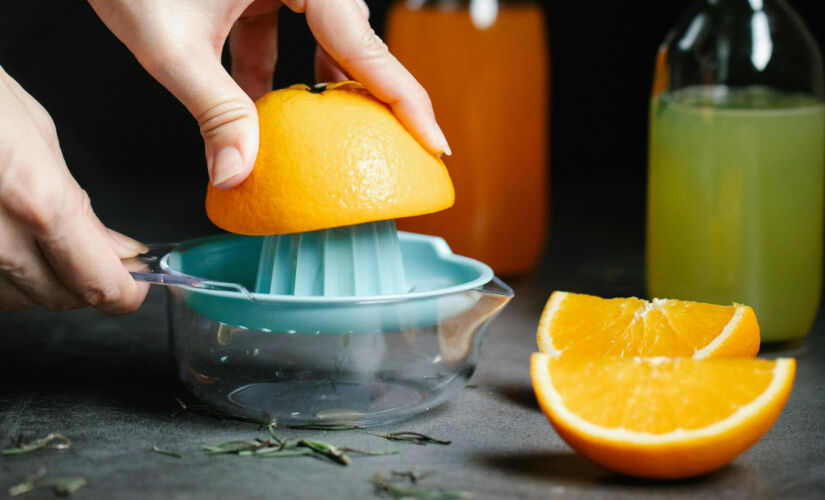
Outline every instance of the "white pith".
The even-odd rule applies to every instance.
[[[546,306],[540,318],[540,322],[539,327],[540,331],[549,331],[550,324],[558,311],[562,302],[567,298],[568,294],[567,292],[555,292]],[[552,342],[552,338],[548,338],[548,336],[542,336],[542,339],[549,340],[549,342],[543,342],[544,346],[540,346],[543,353],[544,353],[555,358],[561,355],[562,351],[556,349]]]
[[[692,357],[695,359],[705,359],[722,345],[725,341],[728,338],[732,335],[734,330],[741,320],[744,315],[746,310],[746,306],[737,306],[734,314],[731,319],[722,331],[713,341],[702,348],[695,351],[694,355]]]

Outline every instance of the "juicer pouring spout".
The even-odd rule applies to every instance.
[[[188,287],[209,290],[220,291],[239,292],[251,301],[255,301],[254,297],[242,284],[203,279],[179,273],[169,268],[165,258],[178,247],[179,243],[164,243],[162,244],[150,244],[147,252],[131,259],[124,260],[124,265],[129,271],[134,280],[160,285],[180,287]]]

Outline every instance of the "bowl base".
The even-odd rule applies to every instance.
[[[218,387],[211,385],[206,389],[188,378],[188,373],[181,373],[184,382],[196,397],[232,415],[285,425],[327,424],[375,426],[402,420],[434,408],[447,401],[450,394],[454,394],[458,386],[463,387],[472,375],[472,369],[423,382],[393,379],[349,380],[331,378],[252,383],[227,387]]]

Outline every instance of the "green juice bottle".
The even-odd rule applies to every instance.
[[[821,55],[800,18],[781,0],[704,0],[699,2],[659,49],[650,117],[646,270],[649,295],[724,304],[736,302],[754,306],[764,342],[784,342],[804,338],[816,316],[822,287],[823,227],[825,184],[825,112]]]

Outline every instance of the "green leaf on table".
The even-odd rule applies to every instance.
[[[287,449],[274,450],[263,452],[264,451],[259,449],[260,453],[256,452],[254,456],[261,458],[275,458],[292,456],[309,455],[314,453],[313,449],[307,448],[293,448]]]
[[[368,456],[376,456],[396,454],[401,451],[397,449],[385,450],[360,450],[346,447],[342,447],[318,440],[305,438],[292,441],[279,439],[273,428],[269,426],[268,430],[271,438],[267,439],[257,438],[253,440],[237,440],[229,441],[215,445],[206,445],[201,448],[209,455],[232,454],[239,456],[252,456],[260,458],[271,458],[308,455],[324,457],[334,462],[344,465],[348,465],[350,461],[348,453],[353,453]]]
[[[349,465],[349,459],[344,450],[334,445],[320,441],[308,439],[300,439],[297,444],[308,448],[320,454],[325,456],[334,461],[343,465]]]
[[[175,451],[162,449],[155,445],[154,447],[153,445],[153,451],[157,453],[177,458],[182,458],[181,454]]]
[[[81,476],[45,477],[46,472],[46,468],[41,468],[38,472],[29,476],[22,482],[9,488],[9,496],[13,497],[24,494],[37,489],[50,488],[56,494],[62,496],[68,496],[85,486],[87,482],[85,478]]]
[[[345,447],[343,450],[348,453],[352,453],[369,456],[377,456],[392,455],[399,454],[402,450],[397,448],[385,450],[362,450]]]
[[[56,433],[49,433],[46,437],[26,443],[18,442],[16,447],[12,448],[3,449],[1,455],[11,455],[27,453],[46,448],[51,448],[59,450],[63,450],[68,449],[71,445],[71,440],[62,434]]]
[[[256,441],[234,440],[235,441],[230,441],[211,446],[205,445],[201,448],[210,455],[227,454],[236,454],[245,451],[254,451],[264,446],[261,442]]]
[[[390,440],[412,442],[419,445],[434,444],[447,445],[451,444],[451,441],[438,439],[418,432],[408,431],[402,431],[390,433],[384,433],[371,431],[370,434]]]
[[[434,474],[430,473],[421,474],[415,470],[411,471],[392,471],[388,473],[378,473],[373,476],[372,481],[377,492],[395,499],[407,499],[411,498],[433,500],[461,500],[473,498],[473,494],[467,491],[457,490],[450,490],[442,488],[432,489],[418,486],[419,481]]]

